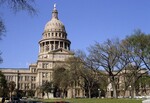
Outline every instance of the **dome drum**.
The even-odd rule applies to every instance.
[[[56,31],[58,32],[44,32],[43,35],[43,39],[52,38],[58,38],[63,39],[67,39],[67,33],[66,32],[62,32],[58,31],[60,32]]]

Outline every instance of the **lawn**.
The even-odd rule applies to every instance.
[[[66,101],[72,103],[142,103],[142,100],[130,99],[50,99],[46,100],[42,100],[45,102],[51,102],[62,101]]]

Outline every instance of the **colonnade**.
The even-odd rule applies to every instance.
[[[70,50],[70,43],[66,41],[47,41],[40,43],[40,53],[45,52],[47,52],[61,48],[65,49]]]

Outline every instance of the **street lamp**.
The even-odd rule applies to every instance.
[[[101,95],[101,91],[98,87],[99,99]]]

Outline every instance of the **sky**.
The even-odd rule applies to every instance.
[[[3,63],[0,64],[0,68],[28,68],[30,63],[36,63],[38,56],[39,50],[39,46],[38,42],[42,39],[42,34],[44,31],[45,24],[51,19],[51,11],[52,13],[54,3],[58,4],[57,5],[57,9],[59,14],[59,18],[65,26],[68,36],[68,38],[71,42],[71,50],[77,50],[79,49],[87,52],[87,48],[91,45],[94,45],[95,42],[99,42],[102,43],[108,39],[116,39],[114,38],[124,39],[127,35],[131,35],[137,29],[141,29],[145,33],[150,33],[150,0],[35,0],[35,4],[33,5],[37,10],[37,15],[31,15],[26,11],[21,11],[14,14],[10,9],[4,6],[0,6],[0,14],[3,19],[6,26],[6,30],[7,30],[5,34],[0,41],[0,50],[2,53],[1,57],[3,58]]]

